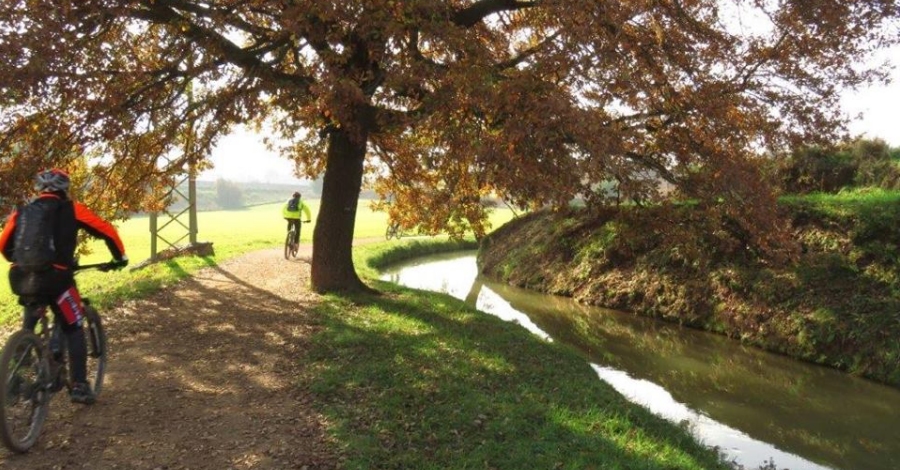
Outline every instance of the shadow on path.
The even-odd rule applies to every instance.
[[[133,301],[104,314],[110,341],[110,356],[106,385],[98,403],[90,408],[71,405],[63,394],[55,397],[39,444],[27,455],[0,454],[0,469],[251,469],[332,469],[339,460],[326,441],[323,418],[312,411],[309,397],[295,384],[297,356],[306,353],[308,336],[319,327],[307,308],[319,300],[308,290],[310,246],[303,246],[297,260],[285,260],[280,249],[258,251],[208,268],[146,299]]]

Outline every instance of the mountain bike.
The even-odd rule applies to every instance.
[[[389,224],[386,230],[385,238],[389,241],[391,238],[395,238],[399,240],[401,238],[402,234],[399,223],[394,222]]]
[[[288,230],[285,240],[284,249],[284,257],[289,260],[291,257],[296,258],[298,253],[299,247],[299,243],[291,243],[295,238],[296,233],[296,240],[300,240],[300,234],[292,228]],[[302,223],[309,223],[311,220],[307,220]],[[302,227],[302,224],[298,224],[299,227]]]
[[[51,298],[35,296],[26,309],[40,318],[33,332],[23,328],[11,335],[0,353],[0,378],[4,387],[0,392],[0,439],[7,448],[18,453],[25,453],[36,443],[48,413],[50,402],[55,393],[72,387],[67,370],[68,358],[66,336],[52,314],[48,315]],[[82,298],[84,309],[83,327],[86,331],[85,338],[87,342],[87,378],[93,386],[94,394],[98,396],[102,389],[107,359],[107,340],[100,316],[87,298]],[[76,266],[73,270],[97,269],[106,271],[122,267],[121,263],[109,262],[99,264]]]

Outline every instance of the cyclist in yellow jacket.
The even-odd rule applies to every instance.
[[[283,205],[282,214],[288,224],[287,228],[289,232],[294,227],[294,240],[291,242],[295,245],[299,244],[301,224],[301,213],[305,216],[303,222],[309,223],[311,218],[310,209],[301,199],[301,194],[298,192],[294,192],[291,198]]]

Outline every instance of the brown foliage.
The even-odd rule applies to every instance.
[[[651,195],[657,178],[667,179],[689,196],[716,203],[723,215],[752,233],[773,217],[766,185],[753,175],[752,154],[800,142],[827,139],[842,131],[837,90],[881,77],[875,71],[853,65],[871,50],[896,40],[896,1],[719,2],[715,0],[599,2],[595,0],[338,1],[308,0],[199,2],[192,0],[2,0],[0,7],[0,151],[3,176],[0,198],[19,198],[28,174],[48,163],[65,166],[72,158],[87,159],[89,172],[97,174],[110,205],[126,210],[147,207],[147,195],[190,160],[202,165],[215,142],[237,124],[252,124],[271,132],[273,145],[297,163],[298,174],[325,175],[321,217],[334,221],[320,230],[352,234],[354,205],[348,203],[360,189],[363,167],[380,193],[396,202],[391,216],[434,230],[448,226],[481,231],[484,211],[472,202],[492,193],[517,206],[562,205],[577,195],[593,195],[600,182],[615,181],[633,194]],[[350,251],[349,237],[324,232],[316,239],[327,250]],[[761,27],[741,31],[733,17],[758,17]],[[331,258],[333,272],[348,272],[349,255]],[[314,251],[313,283],[327,269]],[[749,234],[764,246],[770,236]]]

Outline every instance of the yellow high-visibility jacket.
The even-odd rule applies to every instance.
[[[297,198],[297,209],[293,211],[289,210],[289,207],[291,200],[288,200],[284,205],[282,211],[283,217],[286,219],[301,219],[301,213],[304,215],[303,220],[307,220],[307,221],[311,219],[311,215],[309,207],[299,198]]]

